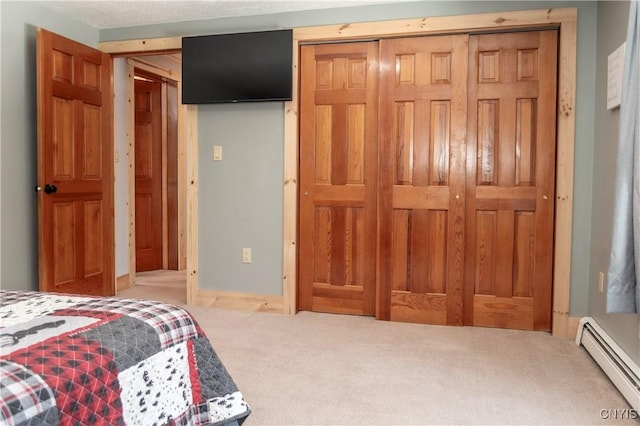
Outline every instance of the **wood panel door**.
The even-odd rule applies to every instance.
[[[467,160],[468,166],[466,236],[465,323],[481,326],[541,330],[550,330],[551,314],[556,111],[557,31],[534,31],[533,32],[474,36],[470,37],[469,124]]]
[[[162,205],[162,177],[162,84],[159,82],[135,79],[135,210],[136,272],[163,269]]]
[[[42,29],[38,29],[37,33],[38,189],[39,289],[47,291],[109,296],[115,294],[114,265],[113,185],[112,94],[112,59],[106,54]]]
[[[377,179],[377,94],[378,45],[375,41],[332,45],[310,45],[301,47],[300,164],[300,201],[298,309],[329,312],[373,315],[375,307],[376,207]]]
[[[381,41],[380,151],[379,214],[379,271],[378,318],[414,322],[461,325],[463,316],[464,230],[465,143],[467,120],[467,35],[406,38]]]

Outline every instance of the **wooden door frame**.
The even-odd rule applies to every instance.
[[[169,244],[168,237],[168,203],[167,199],[168,191],[167,182],[168,123],[167,116],[168,112],[167,99],[167,79],[179,84],[181,77],[170,70],[159,67],[135,57],[127,58],[127,98],[131,100],[136,98],[128,91],[133,84],[136,75],[146,78],[153,78],[161,84],[162,112],[161,148],[162,154],[162,171],[161,175],[162,195],[162,223],[161,227],[162,239],[162,269],[168,269]],[[135,182],[135,102],[127,102],[127,121],[128,149],[127,154],[129,178],[129,183]],[[129,270],[133,272],[134,278],[137,269],[135,247],[135,220],[136,216],[135,207],[135,185],[130,184],[128,187],[130,252],[129,257]],[[179,235],[184,235],[183,229],[180,228],[184,211],[184,206],[178,202],[178,215],[176,219],[178,223]],[[186,269],[184,263],[180,261],[182,251],[182,245],[178,240],[178,270]],[[184,157],[179,153],[178,160]],[[178,190],[182,187],[178,181]],[[180,94],[178,94],[178,103],[180,100]],[[177,198],[182,199],[181,193]],[[180,181],[180,173],[177,177]]]
[[[128,172],[128,196],[129,258],[129,275],[131,284],[135,278],[136,271],[135,238],[135,185],[130,184],[135,181],[135,126],[134,83],[135,69],[139,69],[176,82],[178,87],[178,175],[178,198],[187,202],[178,202],[178,232],[179,236],[178,251],[178,270],[188,269],[191,256],[188,251],[188,240],[190,233],[186,232],[183,219],[189,210],[186,206],[189,197],[187,187],[184,181],[185,159],[185,149],[188,145],[188,133],[184,129],[190,129],[197,117],[188,106],[181,104],[181,74],[161,68],[135,58],[129,57],[127,61],[127,133],[128,137],[127,150]],[[166,181],[165,174],[166,152],[166,129],[163,122],[163,261],[165,266],[167,252],[165,226],[165,211],[166,204],[164,196]],[[192,304],[190,287],[186,286],[187,302]],[[159,53],[167,53],[167,49],[163,49]],[[167,98],[163,90],[163,99]],[[197,134],[197,123],[195,129]],[[186,262],[182,259],[186,258]]]
[[[554,27],[559,29],[557,142],[554,259],[553,278],[554,282],[552,331],[554,336],[569,337],[574,335],[579,319],[569,317],[572,227],[576,78],[577,8],[550,9],[436,17],[426,17],[387,21],[337,24],[322,26],[293,28],[293,100],[284,104],[284,177],[283,252],[283,312],[293,314],[296,310],[297,271],[298,187],[299,158],[298,113],[299,44],[304,43],[356,40],[385,37],[429,35],[485,31],[520,30]],[[187,303],[194,303],[198,287],[197,241],[198,221],[197,214],[198,192],[197,107],[181,105],[181,112],[189,117],[183,123],[178,138],[183,138],[187,181]],[[99,48],[105,52],[118,55],[157,52],[181,49],[182,37],[170,37],[106,42],[99,43]]]
[[[195,303],[195,289],[197,289],[197,234],[190,227],[193,222],[197,225],[197,194],[192,189],[197,188],[197,107],[192,105],[183,105],[181,101],[182,83],[180,73],[158,67],[145,61],[137,60],[133,57],[145,55],[173,53],[182,49],[182,37],[160,38],[147,44],[147,40],[140,40],[98,43],[98,49],[115,57],[127,57],[127,76],[126,85],[127,107],[127,146],[128,194],[127,198],[128,212],[128,246],[129,250],[127,283],[122,284],[123,289],[133,284],[136,272],[135,249],[135,180],[135,139],[134,82],[135,68],[175,81],[178,87],[178,117],[177,121],[178,167],[178,196],[179,200],[178,207],[178,231],[179,235],[178,266],[180,270],[187,269],[186,299],[188,304]],[[190,214],[196,215],[194,220],[189,219]],[[195,205],[191,202],[195,199]]]

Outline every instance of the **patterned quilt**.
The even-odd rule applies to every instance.
[[[66,295],[62,294],[0,290],[0,425],[94,425],[180,425],[241,424],[251,412],[242,395],[196,322],[188,312],[176,306],[151,301]]]

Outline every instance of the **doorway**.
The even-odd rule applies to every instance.
[[[180,100],[181,56],[179,50],[141,56],[126,56],[127,72],[127,128],[128,142],[125,154],[128,162],[128,188],[127,203],[129,207],[128,233],[129,257],[129,287],[145,281],[150,275],[171,271],[167,276],[186,276],[186,196],[186,186],[183,141],[180,131],[182,125]],[[185,296],[187,292],[183,278],[179,280]],[[155,109],[151,106],[155,97]],[[155,141],[150,137],[155,133]],[[155,94],[150,96],[152,89]],[[152,113],[153,108],[157,114]]]
[[[166,197],[164,190],[166,184],[163,171],[165,167],[163,153],[166,149],[166,136],[164,132],[166,116],[165,109],[167,105],[162,102],[163,83],[156,78],[142,74],[137,70],[134,78],[135,142],[134,150],[135,154],[135,229],[136,273],[163,269],[164,234],[162,225],[165,218],[162,207]]]
[[[177,123],[178,96],[176,82],[142,70],[135,68],[134,85],[135,157],[135,208],[136,272],[163,270],[178,270],[178,226]]]

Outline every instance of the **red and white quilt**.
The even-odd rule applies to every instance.
[[[251,411],[245,400],[204,334],[190,314],[180,307],[151,301],[66,295],[62,294],[0,290],[0,425],[10,425],[181,425],[242,424]]]

